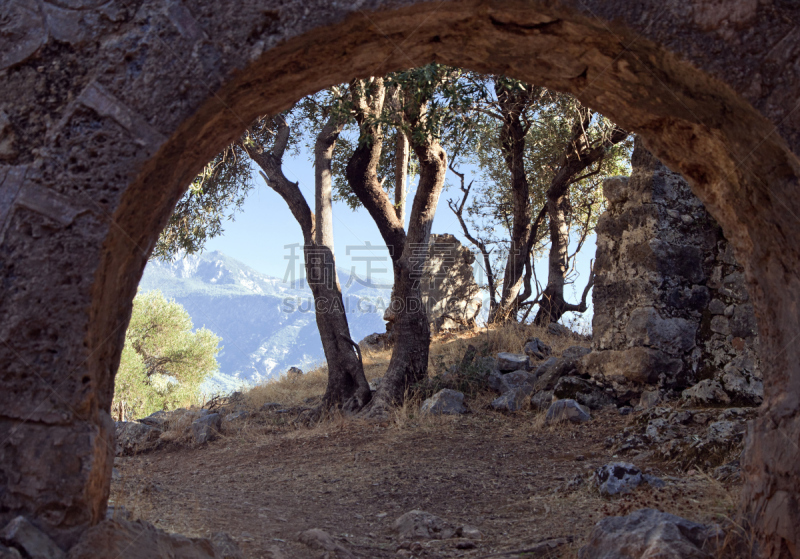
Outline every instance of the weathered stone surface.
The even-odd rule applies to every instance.
[[[20,552],[13,548],[9,548],[1,544],[0,545],[0,559],[22,559]]]
[[[25,518],[20,516],[11,521],[0,533],[0,541],[17,549],[23,552],[28,559],[65,559],[66,555],[63,550],[56,545],[50,538],[33,525]]]
[[[568,421],[574,423],[581,423],[591,420],[591,415],[587,409],[574,400],[569,399],[559,400],[553,402],[548,409],[545,419],[546,423],[556,423]]]
[[[137,420],[138,422],[161,430],[165,430],[169,417],[168,412],[164,411],[157,411],[149,416]]]
[[[144,0],[134,6],[86,0],[37,3],[6,1],[0,52],[0,99],[16,136],[16,156],[0,168],[0,232],[3,254],[0,365],[3,372],[0,479],[10,480],[24,471],[24,487],[8,482],[0,493],[0,524],[20,514],[41,515],[43,529],[66,547],[103,514],[113,453],[113,428],[109,417],[114,377],[136,284],[159,231],[194,173],[260,114],[277,114],[305,92],[360,76],[407,67],[409,57],[492,72],[508,71],[524,81],[572,93],[628,130],[639,130],[652,151],[687,176],[725,230],[746,270],[764,333],[764,417],[753,426],[744,495],[761,527],[800,526],[800,512],[786,496],[800,493],[800,449],[785,448],[785,436],[797,441],[800,428],[800,346],[787,343],[800,329],[796,303],[800,280],[792,273],[800,261],[796,207],[800,122],[794,109],[800,70],[793,62],[800,40],[794,31],[798,8],[793,2],[650,2],[586,0],[577,11],[572,1],[447,3],[437,10],[420,0],[362,3],[243,1],[232,7]],[[744,295],[734,285],[740,276],[723,269],[708,276],[709,286],[727,298]],[[777,555],[788,546],[800,548],[797,535],[788,532],[769,541],[764,553]],[[692,306],[701,290],[680,288],[679,299]],[[399,50],[386,42],[386,33],[405,41]],[[631,243],[630,247],[654,254],[653,247]],[[692,267],[686,264],[675,277],[689,277]],[[620,291],[647,288],[619,282]],[[632,192],[629,202],[651,202]]]
[[[552,350],[550,346],[538,338],[532,338],[526,342],[523,349],[524,353],[531,359],[542,360],[550,356],[552,352]]]
[[[657,385],[665,389],[684,389],[695,383],[702,371],[702,377],[721,381],[724,369],[734,360],[745,359],[755,363],[755,352],[758,345],[754,310],[744,285],[744,279],[729,243],[681,176],[670,171],[637,140],[632,160],[633,172],[629,179],[619,178],[609,180],[605,188],[610,201],[608,211],[599,219],[597,263],[595,267],[593,345],[600,355],[610,350],[622,352],[620,358],[596,355],[595,360],[609,359],[621,364],[630,353],[630,362],[639,364],[639,375],[629,368],[626,375],[631,383]],[[757,404],[758,400],[755,382],[761,377],[754,364],[743,382],[730,374],[730,395],[743,403]],[[657,350],[667,357],[661,359],[662,371],[649,367],[634,352],[640,348]]]
[[[714,380],[705,379],[682,392],[682,396],[689,404],[701,406],[705,405],[726,404],[730,403],[730,398],[719,382]]]
[[[552,391],[560,378],[564,376],[572,374],[577,371],[577,367],[576,362],[567,360],[561,358],[551,357],[536,369],[535,374],[536,378],[535,391],[548,390]]]
[[[207,539],[196,539],[168,533],[157,529],[151,524],[141,521],[131,522],[119,519],[104,521],[86,531],[76,545],[70,549],[68,559],[106,559],[118,557],[128,559],[151,559],[158,558],[183,559],[224,559],[224,555],[216,551],[211,541]]]
[[[613,462],[600,467],[595,472],[595,482],[601,495],[611,496],[619,494],[623,494],[631,492],[642,483],[643,479],[641,470],[632,464],[623,462]]]
[[[607,517],[596,524],[589,537],[589,542],[579,550],[578,559],[616,559],[624,557],[634,557],[642,559],[710,559],[711,555],[704,549],[715,545],[722,532],[719,529],[698,524],[670,514],[651,509],[641,509],[629,515],[621,517]]]
[[[570,376],[560,377],[553,390],[553,395],[558,399],[573,399],[585,406],[591,409],[598,409],[604,406],[616,404],[615,399],[600,386],[590,381],[578,377]]]
[[[660,390],[655,389],[653,390],[647,390],[643,392],[640,398],[639,405],[642,409],[649,409],[659,404],[662,400],[662,395]]]
[[[519,370],[504,374],[501,377],[503,388],[501,392],[513,389],[526,387],[530,394],[533,390],[537,378],[537,376],[524,370]]]
[[[524,385],[520,387],[508,389],[502,395],[491,402],[491,407],[498,411],[505,411],[514,412],[526,409],[530,406],[530,396],[533,388],[529,385]]]
[[[154,450],[160,446],[161,442],[160,437],[163,431],[147,424],[136,422],[116,422],[116,455],[121,456],[137,454]]]
[[[548,326],[548,333],[554,336],[570,336],[574,333],[568,328],[558,323],[552,322]]]
[[[219,434],[221,430],[221,423],[222,419],[219,413],[211,413],[197,418],[191,424],[192,433],[196,443],[203,444],[215,439]]]
[[[412,510],[398,518],[393,525],[393,529],[397,534],[399,539],[413,540],[432,539],[446,539],[451,537],[456,534],[456,526],[455,526],[439,517],[423,511],[417,510]]]
[[[320,550],[331,553],[338,559],[351,559],[354,557],[352,553],[340,544],[335,541],[332,536],[322,529],[315,528],[301,532],[298,536],[298,541],[311,548]],[[330,557],[329,553],[324,555]]]
[[[632,398],[639,395],[646,385],[653,385],[658,384],[664,379],[671,379],[676,377],[682,372],[682,360],[667,355],[659,350],[645,347],[634,347],[627,350],[608,350],[594,351],[580,359],[578,368],[581,373],[592,377],[611,385],[615,390],[617,397],[623,400]]]
[[[432,234],[429,239],[428,252],[420,284],[423,303],[426,307],[428,319],[434,332],[475,327],[475,319],[481,308],[480,289],[475,280],[472,269],[474,257],[470,250],[463,246],[455,236],[448,234]]]
[[[431,397],[425,400],[422,404],[420,409],[421,413],[425,413],[435,415],[453,415],[462,414],[467,411],[464,405],[464,394],[458,391],[450,389],[442,389]]]
[[[582,346],[571,346],[562,351],[562,358],[568,360],[577,360],[591,352],[592,350],[591,348]]]
[[[535,393],[531,398],[531,406],[536,410],[540,411],[544,411],[548,410],[550,406],[553,402],[553,392],[544,390]]]
[[[287,371],[286,375],[289,377],[296,377],[301,376],[305,373],[299,368],[294,366],[291,366]]]
[[[524,354],[517,354],[506,352],[501,352],[497,354],[497,363],[498,369],[502,372],[510,372],[520,370],[530,370],[530,363],[527,356]]]

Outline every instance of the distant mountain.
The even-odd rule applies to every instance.
[[[139,286],[140,291],[160,290],[167,298],[173,298],[190,312],[195,328],[204,326],[221,337],[223,349],[218,356],[221,371],[204,390],[208,392],[229,392],[244,384],[251,384],[282,374],[291,366],[305,368],[325,360],[314,316],[311,294],[303,279],[291,285],[263,274],[220,252],[214,251],[167,263],[155,261],[148,264]],[[339,270],[352,338],[357,341],[371,333],[384,331],[383,310],[391,297],[389,286],[349,282],[349,273]]]

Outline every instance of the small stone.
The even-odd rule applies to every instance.
[[[641,470],[632,464],[623,462],[614,462],[602,466],[595,471],[595,481],[601,495],[610,496],[632,492],[643,480]]]
[[[392,527],[400,539],[410,540],[433,539],[447,539],[453,536],[456,532],[456,528],[448,522],[439,517],[423,511],[417,510],[412,510],[398,518]]]
[[[591,416],[588,410],[572,399],[566,399],[564,400],[558,400],[552,403],[548,409],[545,421],[547,424],[556,423],[564,421],[569,421],[573,423],[582,423],[590,420]]]
[[[523,351],[528,357],[533,359],[542,360],[551,355],[552,352],[551,347],[538,338],[533,338],[528,340],[524,346]]]
[[[662,398],[661,394],[659,390],[648,390],[643,392],[641,396],[639,405],[642,409],[646,410],[651,408],[655,406],[661,402]]]
[[[619,414],[624,416],[629,415],[633,412],[633,408],[629,406],[623,406],[619,408],[618,409]]]
[[[443,389],[424,401],[419,411],[424,414],[441,415],[456,415],[465,413],[467,411],[464,405],[464,394],[458,391],[450,389]]]
[[[469,540],[461,540],[456,543],[456,549],[467,550],[471,549],[475,549],[477,547],[475,543],[473,541]]]
[[[506,352],[501,352],[497,354],[497,359],[498,369],[502,372],[509,372],[519,370],[530,370],[530,364],[527,356],[523,354],[517,354]]]
[[[718,381],[710,379],[704,379],[693,386],[687,389],[682,392],[682,398],[693,405],[724,404],[730,403],[730,398],[724,390],[722,386]]]

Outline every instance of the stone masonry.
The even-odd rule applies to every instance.
[[[663,389],[682,390],[700,382],[703,389],[725,390],[731,402],[743,405],[759,405],[764,394],[757,359],[758,341],[755,315],[745,284],[744,274],[719,226],[680,175],[672,172],[646,150],[637,137],[633,154],[631,177],[617,177],[607,180],[603,187],[609,208],[599,221],[595,272],[593,334],[595,351],[585,359],[589,373],[602,376],[611,381],[618,393],[633,397],[647,385],[656,385]]]

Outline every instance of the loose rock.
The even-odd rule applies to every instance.
[[[161,442],[160,438],[162,431],[149,425],[137,422],[116,422],[116,455],[121,456],[137,454],[154,450],[160,446]]]
[[[423,511],[417,510],[413,510],[398,518],[395,522],[393,526],[394,531],[397,532],[400,539],[412,540],[431,539],[447,539],[456,534],[456,527],[439,517]]]
[[[730,403],[730,398],[718,381],[709,379],[704,379],[681,393],[683,398],[688,404],[701,406],[712,404],[725,404]]]
[[[498,369],[502,372],[509,372],[519,370],[529,370],[530,366],[529,361],[527,356],[523,354],[517,354],[506,352],[501,352],[497,354],[497,363]]]
[[[562,351],[562,358],[569,360],[577,360],[586,355],[592,352],[591,348],[580,346],[571,346]]]
[[[601,495],[610,496],[621,494],[630,493],[642,483],[643,479],[641,470],[632,464],[623,462],[613,462],[600,467],[595,471],[595,481]]]
[[[564,421],[569,421],[573,423],[582,423],[590,420],[591,416],[588,410],[572,399],[567,399],[563,400],[557,400],[550,405],[545,420],[546,424],[556,423]]]
[[[508,390],[498,398],[491,402],[491,407],[498,411],[505,411],[514,412],[529,408],[530,403],[530,396],[532,389],[528,384],[521,387],[513,388]]]
[[[542,360],[551,355],[552,352],[551,347],[538,338],[532,338],[526,342],[523,349],[524,353],[531,359]]]
[[[442,389],[431,397],[425,400],[422,405],[420,410],[422,414],[443,415],[453,415],[462,414],[467,411],[464,405],[464,393],[450,389]]]
[[[553,391],[539,391],[532,396],[531,401],[531,405],[535,410],[544,411],[548,409],[553,402]]]
[[[574,333],[570,329],[558,323],[552,322],[548,326],[548,333],[555,336],[570,336]]]
[[[221,416],[215,412],[198,418],[193,421],[191,425],[192,432],[195,440],[198,444],[203,444],[216,438],[221,429]]]
[[[706,550],[711,548],[721,535],[720,530],[692,522],[677,516],[651,509],[641,509],[629,515],[620,517],[607,517],[596,524],[590,535],[588,544],[579,550],[578,559],[619,559],[625,557],[634,557],[644,559],[709,559],[710,555]]]

